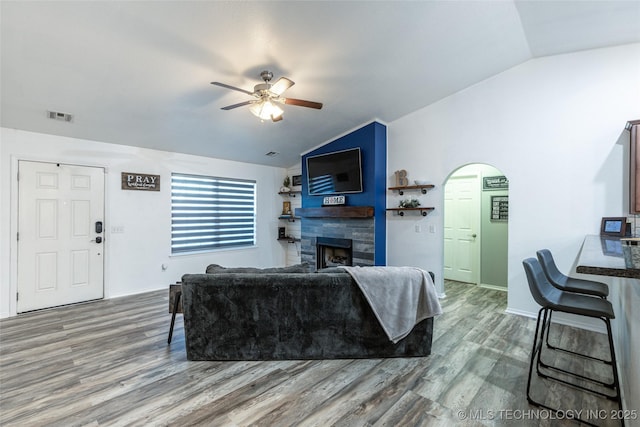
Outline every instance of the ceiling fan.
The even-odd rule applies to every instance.
[[[250,111],[262,120],[271,120],[275,122],[282,120],[283,116],[283,111],[278,104],[284,104],[317,109],[321,109],[323,105],[322,103],[291,98],[287,98],[280,96],[289,88],[294,85],[293,81],[285,77],[281,77],[273,84],[270,83],[273,77],[273,73],[266,70],[260,73],[260,76],[265,82],[255,85],[253,92],[219,82],[211,82],[211,84],[229,89],[238,91],[252,96],[257,99],[254,99],[220,108],[226,110],[228,110],[247,105],[251,105]]]

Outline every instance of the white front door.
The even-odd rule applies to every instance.
[[[20,161],[18,168],[18,293],[17,312],[22,312],[95,299],[103,298],[103,278],[104,232],[98,228],[104,229],[104,169],[100,168],[38,162]]]
[[[478,196],[479,188],[479,181],[478,176],[467,176],[463,177],[453,177],[448,180],[445,186],[445,201],[444,207],[445,211],[444,228],[444,275],[445,279],[477,284],[479,283],[479,247],[480,209]]]

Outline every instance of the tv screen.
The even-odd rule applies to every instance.
[[[307,157],[306,161],[307,167],[308,195],[321,195],[362,192],[362,178],[361,157],[360,148],[354,148],[325,154]]]

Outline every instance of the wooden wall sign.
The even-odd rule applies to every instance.
[[[160,191],[160,175],[154,175],[137,173],[123,172],[121,174],[121,189],[126,190]]]
[[[490,177],[483,177],[483,190],[497,190],[508,189],[509,184],[508,179],[504,176],[494,176]]]

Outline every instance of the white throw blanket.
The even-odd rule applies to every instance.
[[[416,324],[425,319],[442,313],[442,309],[438,300],[434,284],[428,272],[414,267],[340,267],[350,274],[359,286],[388,337],[394,344],[408,335]]]

